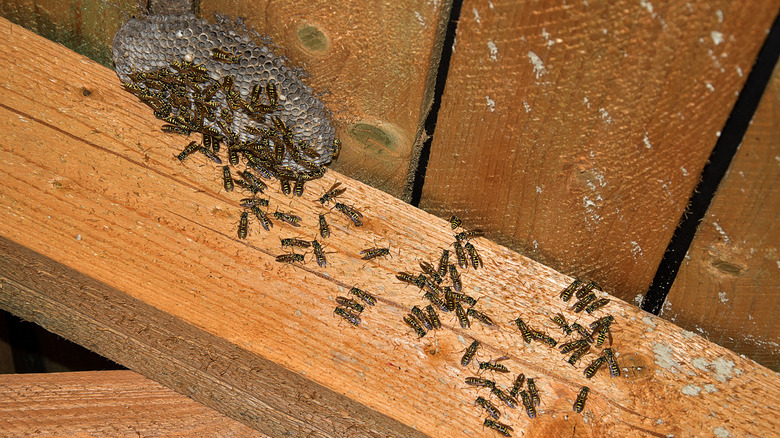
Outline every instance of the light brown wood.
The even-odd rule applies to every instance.
[[[484,228],[491,238],[566,273],[592,279],[627,301],[641,302],[686,204],[771,24],[780,7],[780,2],[704,1],[580,1],[576,2],[469,0],[464,2],[420,206],[441,217],[460,211],[467,226]]]
[[[721,183],[710,207],[699,228],[662,309],[662,316],[717,343],[749,357],[776,371],[780,370],[780,325],[777,320],[780,309],[780,254],[777,249],[780,238],[780,114],[780,71],[777,66],[745,137],[731,164],[728,174]]]
[[[477,374],[476,366],[460,367],[460,357],[473,338],[482,342],[479,361],[508,357],[502,364],[536,379],[542,398],[539,418],[531,420],[522,411],[505,409],[502,420],[528,436],[579,436],[687,436],[703,433],[766,436],[779,427],[780,377],[765,368],[617,299],[591,317],[573,314],[556,296],[572,279],[485,239],[474,239],[486,266],[463,272],[464,291],[479,299],[477,307],[499,323],[493,329],[474,321],[470,329],[461,329],[452,315],[442,313],[444,328],[419,340],[400,320],[413,305],[425,304],[418,290],[393,278],[397,271],[415,271],[419,260],[435,261],[454,238],[448,224],[391,196],[333,172],[309,184],[302,200],[270,191],[271,208],[294,210],[304,218],[299,229],[278,223],[271,233],[253,224],[247,241],[235,239],[240,194],[221,191],[217,168],[197,156],[181,164],[173,156],[185,139],[162,134],[147,109],[122,90],[112,72],[6,22],[0,22],[1,62],[10,67],[0,75],[0,171],[5,176],[0,205],[0,306],[139,372],[272,436],[476,436],[485,434],[482,410],[473,404],[477,394],[490,395],[465,385],[464,378]],[[581,374],[594,353],[572,368],[555,349],[523,342],[511,320],[520,316],[563,341],[548,318],[557,311],[583,323],[609,312],[616,318],[613,348],[618,351],[623,377],[613,378],[603,369],[590,381]],[[325,210],[314,200],[336,180],[348,188],[342,200],[364,211],[364,226],[356,229],[335,213],[329,213],[334,235],[326,240],[329,266],[321,270],[310,257],[300,266],[279,265],[273,257],[281,252],[278,237],[314,237],[316,214]],[[353,327],[333,314],[334,299],[355,284],[377,295],[380,303],[363,313],[360,327]],[[388,245],[392,256],[378,261],[359,260],[360,249]],[[572,402],[583,384],[592,390],[583,416],[572,412]],[[491,376],[504,388],[513,376]]]
[[[171,390],[132,371],[94,371],[86,372],[4,375],[0,376],[0,428],[4,437],[87,436],[120,437],[204,437],[209,436],[232,437],[263,437],[267,436]]]
[[[217,13],[245,17],[248,25],[271,37],[293,64],[305,68],[310,75],[305,81],[316,90],[328,93],[322,96],[329,109],[333,110],[339,138],[344,142],[341,156],[332,168],[395,196],[410,200],[412,187],[407,181],[411,166],[416,166],[416,156],[424,138],[423,124],[430,107],[441,49],[452,0],[431,1],[357,2],[349,0],[288,1],[220,0],[201,1],[201,14],[206,19]]]

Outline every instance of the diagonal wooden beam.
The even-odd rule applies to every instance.
[[[780,378],[767,369],[614,298],[600,316],[610,312],[616,319],[613,348],[617,350],[623,377],[611,379],[604,369],[591,380],[583,377],[583,368],[596,356],[591,353],[574,368],[555,350],[537,343],[525,344],[512,321],[519,316],[562,341],[548,317],[559,311],[584,324],[595,318],[572,313],[557,295],[572,279],[482,238],[474,239],[485,267],[463,271],[464,290],[479,300],[476,308],[490,315],[498,325],[461,328],[451,314],[442,314],[443,329],[419,339],[400,321],[413,305],[425,304],[417,287],[402,284],[393,276],[400,271],[416,271],[419,260],[435,261],[454,239],[449,224],[383,193],[332,172],[308,185],[303,198],[289,198],[271,189],[270,207],[298,213],[303,219],[300,229],[280,224],[267,233],[253,222],[248,240],[236,239],[240,194],[221,190],[219,169],[198,156],[182,164],[173,157],[185,140],[159,133],[159,124],[140,103],[123,91],[111,71],[4,21],[0,21],[1,60],[7,67],[0,74],[0,173],[3,179],[0,206],[0,306],[99,353],[272,436],[473,436],[483,434],[483,412],[473,402],[479,392],[463,382],[478,371],[459,366],[462,353],[474,338],[484,344],[478,353],[479,361],[508,357],[502,364],[535,379],[542,395],[538,418],[532,420],[519,410],[505,409],[502,420],[533,436],[588,434],[595,436],[691,435],[701,433],[765,436],[779,427]],[[326,240],[329,266],[320,269],[308,254],[304,264],[293,266],[277,264],[280,237],[314,238],[320,212],[330,219],[334,235]],[[363,323],[356,328],[333,314],[335,297],[355,286],[374,292],[380,302],[362,314]],[[364,212],[364,226],[359,228],[315,200],[337,180],[348,189],[342,199]],[[360,250],[376,246],[390,247],[390,257],[372,261],[360,260]],[[583,415],[572,413],[573,401],[583,384],[592,389]],[[511,377],[489,375],[503,387],[511,384]]]

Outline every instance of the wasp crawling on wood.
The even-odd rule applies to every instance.
[[[588,344],[575,351],[574,352],[567,361],[572,365],[575,365],[577,361],[578,361],[589,351],[590,347],[590,345]]]
[[[219,165],[223,164],[222,163],[221,159],[210,150],[202,146],[201,146],[196,150],[215,163]]]
[[[455,303],[455,312],[458,320],[462,328],[466,328],[470,327],[470,321],[467,313],[464,309],[459,303]]]
[[[535,380],[532,378],[528,378],[527,383],[528,391],[532,401],[535,406],[540,406],[540,399],[538,390],[535,384]]]
[[[494,385],[491,389],[491,392],[504,403],[504,404],[512,409],[517,409],[517,400],[510,396],[506,393]]]
[[[447,312],[451,311],[447,306],[447,305],[436,293],[429,291],[424,293],[423,297],[429,301],[432,305],[436,306],[439,310],[443,312]]]
[[[367,304],[371,306],[376,305],[376,298],[371,294],[356,287],[352,287],[349,292],[351,293],[359,298]]]
[[[433,306],[429,304],[424,308],[427,313],[432,326],[435,330],[441,329],[441,323],[437,313]]]
[[[318,200],[321,204],[325,204],[330,201],[344,193],[347,189],[346,187],[338,188],[342,184],[339,182],[335,182]]]
[[[589,388],[587,386],[583,386],[576,399],[574,403],[573,408],[574,412],[580,413],[583,411],[587,398],[589,392]]]
[[[564,354],[580,349],[589,345],[588,341],[584,339],[580,339],[571,341],[561,345],[560,348],[561,353]]]
[[[234,187],[234,183],[230,172],[230,167],[228,166],[223,166],[222,169],[223,181],[223,185],[226,191],[233,191]]]
[[[484,324],[490,326],[494,326],[495,324],[493,320],[485,314],[478,311],[472,308],[467,309],[467,314],[473,318],[478,320]]]
[[[455,236],[458,242],[466,242],[470,239],[476,237],[483,237],[484,235],[484,231],[482,230],[476,229],[478,230],[464,231],[460,233],[459,233]]]
[[[578,290],[577,290],[575,295],[577,299],[581,299],[585,296],[592,292],[593,289],[601,291],[601,289],[598,285],[598,284],[593,281],[590,281],[590,282],[584,285]]]
[[[439,277],[443,278],[447,275],[449,262],[449,256],[450,250],[444,249],[440,258],[438,266],[437,273]]]
[[[422,323],[424,327],[428,330],[433,330],[433,325],[426,314],[417,306],[412,306],[411,313],[416,317],[418,321]]]
[[[248,232],[248,212],[244,211],[241,214],[238,230],[238,235],[239,239],[246,239]]]
[[[299,254],[291,253],[289,254],[283,254],[276,257],[276,261],[281,263],[285,263],[292,264],[298,262],[304,262],[304,254]]]
[[[336,298],[336,302],[339,306],[353,310],[359,313],[362,313],[365,307],[355,300],[351,298],[344,297],[338,296]]]
[[[183,162],[186,158],[197,150],[200,146],[194,141],[192,141],[176,156],[178,160]]]
[[[485,378],[471,377],[465,377],[465,383],[472,386],[492,388],[495,388],[495,382],[491,380]]]
[[[474,269],[478,269],[478,268],[483,266],[482,260],[475,247],[469,242],[464,244],[464,248],[468,254],[471,261],[471,264]]]
[[[327,260],[322,246],[315,238],[311,243],[316,260],[319,266],[323,268],[327,266]]]
[[[457,268],[454,264],[449,264],[448,267],[450,277],[452,284],[453,289],[458,292],[462,292],[462,284],[459,272],[458,273]]]
[[[576,279],[560,293],[560,297],[564,302],[568,302],[571,298],[575,291],[576,291],[582,286],[582,282]]]
[[[585,311],[589,314],[590,314],[596,310],[604,306],[610,302],[610,300],[606,298],[601,298],[592,303],[585,308]]]
[[[585,377],[589,379],[593,377],[598,370],[606,360],[603,355],[593,361],[584,371]]]
[[[418,322],[413,314],[408,314],[403,317],[403,321],[415,331],[417,335],[421,338],[426,335],[426,331]]]
[[[262,192],[267,188],[267,185],[259,178],[250,172],[248,171],[239,171],[238,173],[241,178],[248,184],[257,189],[257,191]]]
[[[273,214],[276,219],[287,223],[291,225],[296,227],[300,227],[300,223],[301,219],[299,216],[293,214],[281,212],[276,210]]]
[[[456,240],[453,244],[453,246],[459,266],[463,269],[468,268],[468,262],[465,250],[464,249],[460,242]]]
[[[478,396],[475,403],[484,408],[491,417],[495,419],[500,419],[501,414],[497,407],[488,400],[481,396]]]
[[[518,328],[521,333],[522,337],[525,342],[530,344],[533,339],[532,333],[525,323],[521,318],[516,318],[515,322]]]
[[[359,227],[363,225],[362,220],[363,215],[357,210],[347,205],[342,203],[336,202],[334,207],[341,212],[354,223],[355,226]]]
[[[480,345],[480,343],[475,339],[466,350],[466,351],[462,357],[460,362],[463,367],[465,367],[471,362],[475,355]]]
[[[302,239],[296,238],[286,238],[280,239],[281,247],[289,247],[308,248],[311,246],[311,242]]]
[[[273,223],[268,217],[266,213],[261,210],[257,205],[249,207],[252,212],[257,217],[260,222],[262,227],[267,231],[268,231],[273,227]]]
[[[343,318],[353,325],[358,326],[361,322],[360,316],[352,313],[345,309],[341,307],[337,307],[334,311],[335,314]]]
[[[565,335],[567,335],[571,334],[573,330],[571,329],[564,316],[560,313],[555,313],[557,314],[550,318],[553,322],[554,322],[561,328]]]
[[[607,348],[603,350],[603,356],[606,360],[612,377],[620,377],[620,370],[617,362],[616,357],[612,348]]]
[[[580,336],[588,342],[592,344],[593,340],[591,333],[578,323],[574,322],[570,326],[573,330],[577,331]]]
[[[366,260],[371,260],[378,257],[386,256],[390,254],[389,248],[369,248],[360,251],[361,259]]]
[[[452,229],[454,230],[461,226],[462,222],[460,218],[455,215],[453,215],[448,218],[448,222],[449,222]]]
[[[319,214],[319,220],[318,218],[319,226],[319,232],[322,238],[326,238],[330,237],[331,231],[330,233],[330,228],[329,224],[328,224],[324,214]]]
[[[244,198],[239,201],[239,205],[245,208],[258,207],[262,206],[267,207],[269,203],[268,199],[252,197],[248,198]]]
[[[572,310],[576,313],[578,313],[585,309],[591,302],[595,301],[597,297],[596,297],[595,293],[591,293],[583,297],[572,306]]]
[[[525,376],[522,372],[516,376],[512,387],[510,390],[509,395],[514,398],[516,399],[525,381]]]
[[[525,389],[520,392],[521,399],[526,411],[529,418],[536,418],[536,411],[535,407],[530,395]]]
[[[490,428],[495,430],[501,434],[506,437],[511,437],[511,432],[513,431],[512,427],[502,423],[486,418],[484,421],[483,425]]]
[[[509,369],[502,364],[498,363],[498,360],[493,362],[479,362],[479,370],[485,370],[504,373],[508,373]]]
[[[531,330],[531,334],[533,339],[541,342],[551,347],[555,347],[557,345],[557,341],[555,339],[544,333],[536,330]]]
[[[428,275],[436,284],[440,284],[443,280],[442,276],[438,272],[431,264],[425,261],[420,261],[419,264],[424,273]]]

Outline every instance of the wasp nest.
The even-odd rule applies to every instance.
[[[218,154],[220,141],[227,144],[231,160],[240,152],[253,168],[262,167],[280,179],[296,180],[317,178],[323,174],[325,168],[338,154],[340,146],[324,105],[301,80],[298,73],[285,65],[283,59],[275,55],[266,47],[255,42],[260,36],[246,29],[241,20],[233,21],[217,16],[218,24],[211,24],[190,14],[171,16],[151,16],[129,20],[114,36],[113,53],[116,72],[128,90],[154,109],[156,116],[169,122],[168,131],[186,133],[196,131],[204,134],[204,148]]]

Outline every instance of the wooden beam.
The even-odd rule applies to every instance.
[[[248,240],[235,239],[240,193],[222,191],[218,168],[196,155],[182,164],[173,157],[185,140],[163,134],[147,109],[123,92],[113,72],[5,21],[0,23],[1,61],[8,67],[0,72],[0,172],[5,176],[0,207],[0,306],[272,436],[472,436],[484,434],[482,410],[473,404],[477,394],[490,395],[465,384],[464,378],[478,374],[475,366],[460,367],[460,357],[473,338],[482,342],[478,361],[508,357],[502,364],[536,379],[541,395],[540,416],[532,421],[520,410],[505,409],[501,420],[533,436],[584,434],[603,436],[691,435],[702,433],[766,436],[780,426],[775,406],[780,403],[780,377],[757,364],[615,298],[598,317],[610,312],[616,319],[613,348],[618,352],[622,378],[612,378],[603,370],[590,380],[583,376],[584,363],[571,367],[558,351],[538,344],[525,344],[512,321],[520,315],[533,327],[556,334],[548,317],[559,311],[584,324],[595,318],[572,313],[556,296],[572,279],[483,238],[474,239],[485,267],[462,272],[464,291],[479,299],[476,307],[498,322],[491,328],[476,322],[462,330],[451,314],[442,314],[443,329],[419,339],[400,321],[413,305],[425,304],[418,289],[395,280],[398,271],[415,271],[419,260],[434,260],[455,240],[448,224],[391,196],[332,172],[308,185],[303,198],[290,198],[269,189],[271,209],[293,210],[303,218],[300,229],[279,223],[268,233],[253,222]],[[328,267],[319,269],[308,254],[305,263],[293,266],[276,263],[280,237],[314,238],[318,213],[326,213],[334,232],[327,242]],[[362,314],[363,324],[353,327],[333,313],[335,297],[356,285],[377,295],[379,303]],[[364,226],[359,229],[315,200],[337,180],[348,189],[341,199],[364,212]],[[592,389],[584,415],[572,413],[572,403],[583,384]],[[390,247],[389,258],[361,261],[360,250],[376,246]],[[514,376],[492,376],[505,388]],[[596,358],[592,352],[582,362]]]
[[[344,144],[339,160],[332,165],[333,169],[408,201],[412,198],[410,179],[415,173],[419,149],[426,138],[423,125],[433,98],[433,91],[442,45],[451,7],[451,0],[428,2],[405,0],[389,2],[357,2],[350,0],[259,1],[251,0],[205,0],[200,3],[201,15],[208,19],[216,13],[245,17],[248,25],[271,37],[292,65],[304,67],[310,75],[305,79],[314,89],[325,93],[322,97],[329,109],[333,111],[338,136]]]
[[[622,299],[641,303],[704,166],[780,6],[777,0],[763,2],[674,0],[660,3],[634,0],[566,2],[553,1],[466,0],[464,5],[435,133],[420,207],[442,217],[461,210],[468,226],[485,228],[490,238],[564,272],[598,282]]]
[[[165,436],[188,437],[219,436],[244,437],[263,437],[267,436],[132,371],[94,371],[63,373],[0,375],[0,428],[5,436],[33,437],[38,436],[105,436],[135,438],[139,436]]]
[[[751,124],[699,228],[662,309],[662,316],[721,345],[743,354],[776,371],[780,371],[780,324],[777,317],[780,306],[780,256],[778,249],[780,235],[780,139],[780,68],[776,67]]]

